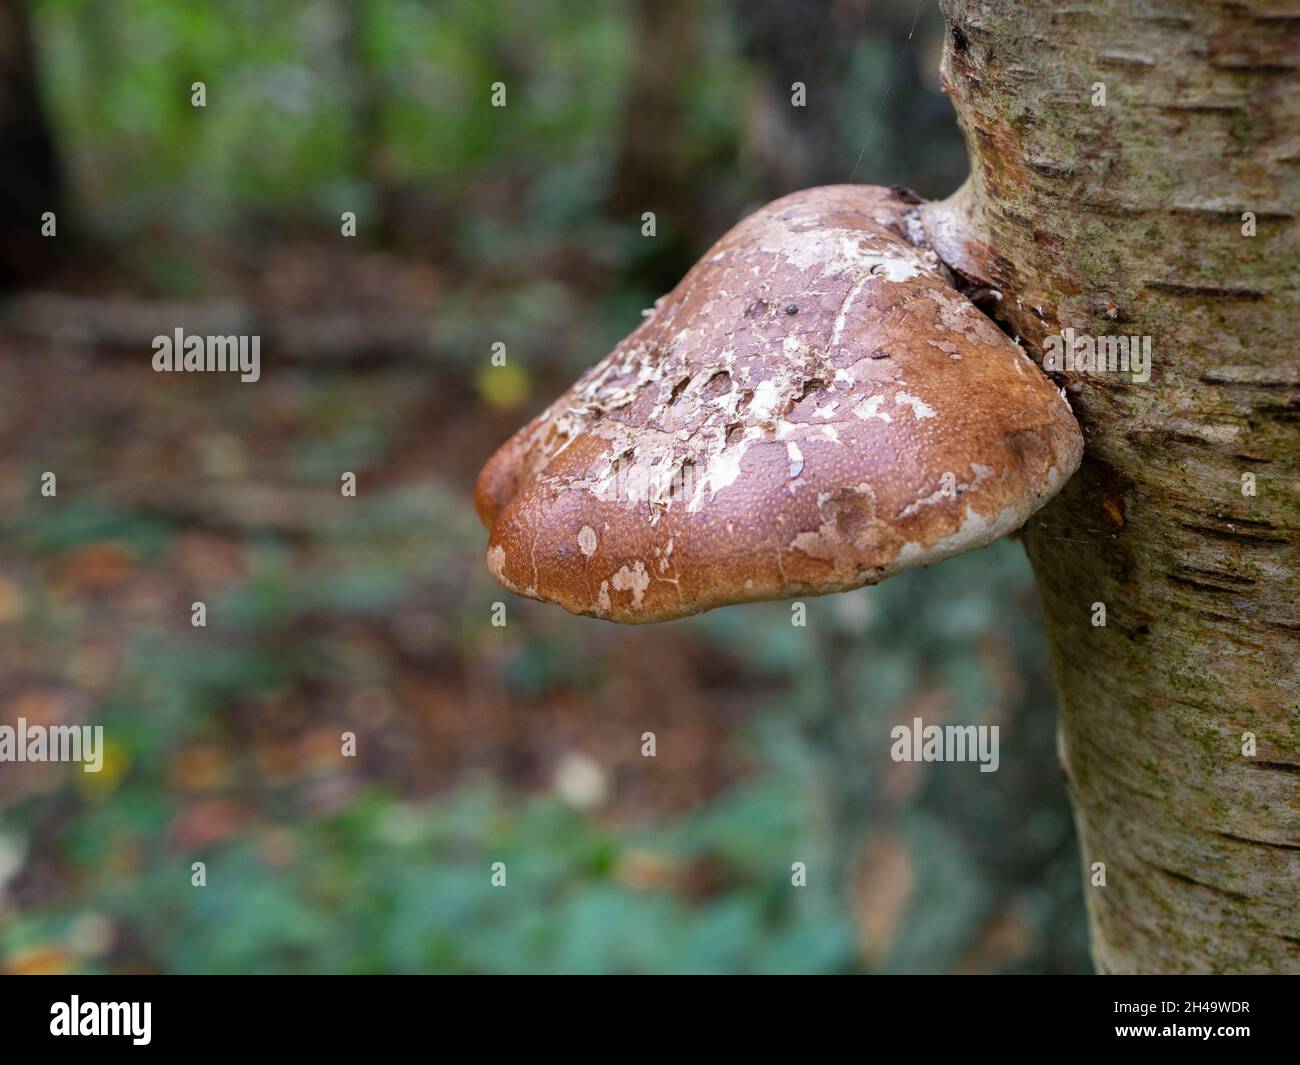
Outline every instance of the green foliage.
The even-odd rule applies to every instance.
[[[852,937],[842,921],[803,914],[784,868],[772,859],[786,851],[793,818],[754,820],[755,809],[787,809],[791,796],[745,795],[673,830],[615,835],[549,800],[507,801],[491,790],[471,787],[441,803],[413,805],[375,794],[335,816],[291,827],[293,861],[281,866],[251,839],[186,856],[153,846],[147,865],[129,877],[109,878],[70,908],[12,922],[0,933],[0,950],[64,936],[74,914],[88,910],[134,929],[150,962],[175,972],[672,972],[836,971],[851,964]],[[120,802],[82,819],[66,844],[66,860],[90,868],[127,841],[142,842],[159,821],[157,803]],[[637,888],[619,880],[619,862],[630,853],[652,853],[662,863],[683,863],[709,854],[719,860],[731,886],[723,893],[692,901],[667,888]],[[207,887],[190,886],[189,859],[206,861]],[[494,862],[505,862],[507,885],[489,887]]]
[[[120,235],[158,220],[161,207],[171,224],[187,232],[217,233],[244,209],[334,217],[343,209],[367,211],[381,182],[427,186],[435,195],[472,185],[476,173],[550,157],[557,169],[534,190],[535,225],[554,226],[590,206],[603,187],[587,161],[606,155],[632,41],[617,5],[507,4],[462,0],[360,0],[348,4],[298,3],[287,0],[140,0],[109,6],[90,0],[37,0],[32,4],[43,52],[42,72],[67,153],[83,173],[96,175],[90,191],[96,225]],[[492,82],[505,81],[509,99],[500,121],[486,121]],[[191,106],[191,84],[206,83],[207,107]]]
[[[57,554],[84,545],[109,540],[122,543],[146,557],[154,556],[162,551],[175,531],[171,522],[89,499],[69,498],[66,491],[62,497],[54,496],[47,505],[25,509],[11,516],[3,525],[6,537],[17,549],[40,556]]]

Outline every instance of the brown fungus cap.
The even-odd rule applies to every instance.
[[[486,557],[493,577],[514,592],[612,621],[652,623],[728,604],[847,590],[987,544],[1021,526],[1079,466],[1083,439],[1063,396],[1022,350],[947,282],[933,253],[912,246],[903,234],[912,202],[888,188],[833,186],[799,192],[767,205],[727,233],[624,341],[498,451],[479,476],[475,506],[491,534]]]

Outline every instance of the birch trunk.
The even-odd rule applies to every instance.
[[[967,140],[972,176],[957,194],[923,213],[927,239],[965,281],[999,290],[1003,299],[984,305],[1039,358],[1047,337],[1071,326],[1078,334],[1152,337],[1152,373],[1145,385],[1121,373],[1067,372],[1067,391],[1087,437],[1083,468],[1024,534],[1041,593],[1061,698],[1060,750],[1080,834],[1095,964],[1101,972],[1300,972],[1300,609],[1296,551],[1300,536],[1300,290],[1300,5],[1270,2],[942,0],[949,27],[944,74]],[[1095,884],[1094,863],[1105,863],[1105,886]],[[1097,602],[1105,605],[1105,626],[1094,625]]]

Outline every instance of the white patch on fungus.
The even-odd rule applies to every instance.
[[[905,543],[886,570],[884,577],[918,566],[929,565],[990,543],[1012,532],[1024,523],[1035,508],[1033,503],[1027,500],[1018,504],[1011,504],[1001,510],[991,523],[968,505],[961,525],[957,531],[928,545],[915,542]]]
[[[771,425],[775,419],[775,415],[781,404],[780,396],[775,382],[771,379],[765,379],[759,383],[750,402],[749,412],[752,418],[760,425]]]
[[[651,580],[642,561],[637,560],[633,567],[623,566],[614,576],[611,583],[614,589],[620,591],[631,591],[633,599],[632,605],[634,609],[641,609],[644,592]]]
[[[870,272],[873,276],[882,277],[887,281],[896,283],[905,281],[922,275],[926,271],[913,253],[903,255],[887,255],[879,257],[870,267]]]
[[[831,562],[836,570],[844,574],[855,569],[864,551],[875,551],[881,542],[882,524],[876,517],[876,494],[868,482],[861,483],[818,494],[818,511],[822,520],[819,529],[798,533],[788,545],[791,550],[802,552],[812,558]]]
[[[878,418],[888,423],[892,422],[892,417],[879,409],[885,401],[886,397],[883,394],[869,397],[854,407],[852,413],[864,421],[874,418]]]
[[[966,484],[954,484],[952,492],[942,487],[925,497],[919,498],[901,511],[898,517],[907,518],[924,507],[940,504],[945,500],[955,498],[956,495],[970,492],[978,489],[982,482],[993,476],[995,471],[992,467],[978,463],[971,463],[971,468],[975,474],[974,480]]]
[[[905,405],[910,407],[917,418],[922,419],[936,417],[936,411],[919,398],[904,392],[899,392],[894,397],[895,406]]]
[[[792,439],[786,442],[787,455],[790,463],[789,468],[789,476],[792,478],[798,477],[804,466],[804,458],[798,446]]]
[[[590,526],[583,526],[578,535],[577,542],[584,556],[589,558],[595,553],[597,546],[597,536],[594,529]]]
[[[703,500],[706,490],[710,499],[720,490],[731,485],[739,477],[741,462],[746,448],[742,446],[734,447],[720,453],[710,462],[688,507],[689,512],[695,512]]]
[[[871,236],[859,229],[820,227],[813,237],[808,230],[793,228],[786,222],[773,220],[764,229],[759,247],[761,251],[771,253],[799,272],[816,270],[819,276],[830,276],[850,270],[866,270],[885,281],[899,282],[928,273],[926,265],[920,254],[912,248]]]
[[[845,296],[835,320],[827,350],[832,354],[838,349],[840,338],[846,323],[849,309],[861,290],[871,279],[871,275],[867,275],[853,285]]]

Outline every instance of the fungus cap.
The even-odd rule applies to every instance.
[[[498,451],[479,476],[475,505],[490,534],[486,560],[494,579],[513,592],[618,622],[660,622],[728,604],[847,590],[987,544],[1021,526],[1075,472],[1082,454],[1082,437],[1064,397],[1022,350],[949,283],[934,253],[911,245],[904,234],[915,203],[898,191],[864,186],[830,186],[799,192],[769,204],[726,233],[624,341]]]

